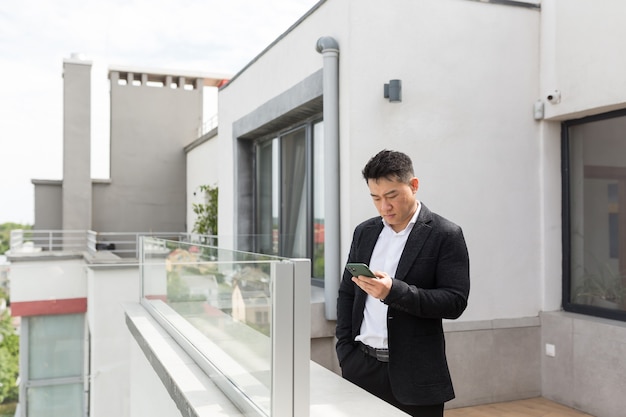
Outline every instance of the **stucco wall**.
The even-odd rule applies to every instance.
[[[540,15],[539,10],[455,0],[414,2],[406,0],[387,8],[378,0],[327,2],[260,57],[220,93],[219,161],[227,165],[220,172],[220,229],[222,233],[233,227],[234,183],[237,168],[233,164],[232,124],[322,67],[322,57],[313,49],[320,36],[333,36],[340,45],[340,126],[341,256],[346,257],[353,228],[361,221],[376,214],[359,172],[373,154],[384,148],[402,150],[412,156],[421,186],[417,196],[430,208],[458,223],[464,228],[470,252],[473,282],[470,304],[462,320],[536,316],[542,307],[541,227],[534,219],[543,217],[541,205],[527,202],[540,200],[542,162],[539,123],[533,119],[532,107],[538,95],[539,39]],[[389,103],[383,96],[383,85],[395,78],[403,80],[403,103]],[[551,154],[547,164],[558,166],[559,156]],[[376,22],[375,31],[369,22]]]
[[[33,180],[34,188],[34,198],[35,206],[33,230],[59,230],[63,229],[63,225],[62,202],[63,198],[62,191],[62,181],[40,180]]]
[[[559,90],[561,94],[560,104],[546,104],[546,118],[569,119],[603,112],[618,108],[623,108],[626,104],[626,79],[622,76],[626,70],[626,57],[620,53],[626,45],[623,20],[626,10],[626,3],[616,0],[599,2],[591,0],[542,0],[541,47],[541,91],[543,99],[550,91]]]
[[[62,211],[63,215],[62,222],[64,230],[86,230],[91,227],[92,209],[91,164],[91,62],[71,59],[63,62],[63,176],[62,191],[63,200]]]
[[[141,85],[119,85],[116,72],[112,72],[111,91],[111,184],[94,190],[93,217],[92,229],[101,232],[136,232],[140,231],[169,232],[186,231],[186,156],[182,148],[197,137],[202,120],[202,88],[187,89],[180,87]],[[135,74],[135,80],[142,75]]]
[[[57,300],[85,298],[87,294],[86,274],[84,263],[78,256],[66,260],[53,256],[46,260],[33,257],[32,261],[11,258],[13,264],[10,275],[11,289],[11,303],[29,302],[34,301],[53,302]]]
[[[124,329],[125,318],[122,303],[129,302],[138,302],[140,298],[140,275],[138,266],[111,265],[105,266],[98,265],[87,268],[88,304],[89,308],[87,314],[91,341],[90,348],[91,393],[90,398],[90,415],[95,417],[116,416],[132,416],[130,402],[130,360],[129,355],[130,335]]]

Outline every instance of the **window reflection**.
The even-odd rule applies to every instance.
[[[256,142],[256,239],[256,251],[260,253],[295,258],[308,258],[312,260],[312,277],[324,278],[324,165],[323,158],[324,150],[323,121],[314,123],[306,123],[299,127],[278,134],[272,138]]]
[[[570,303],[622,311],[626,309],[626,209],[626,141],[621,133],[626,127],[626,117],[620,117],[571,127],[569,131],[570,206],[570,248],[571,254],[570,271]]]

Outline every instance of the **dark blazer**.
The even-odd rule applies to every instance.
[[[387,320],[389,356],[389,376],[394,395],[401,403],[417,405],[439,404],[454,398],[454,392],[447,364],[442,319],[457,319],[466,308],[470,288],[469,271],[469,257],[463,233],[459,226],[432,212],[423,203],[417,220],[408,238],[399,262],[390,293],[384,301],[388,306]],[[367,294],[354,284],[348,271],[344,271],[339,290],[337,311],[336,348],[340,364],[356,347],[354,340],[360,331]],[[369,264],[373,250],[383,226],[381,218],[375,217],[360,224],[355,229],[349,255],[348,262],[361,262]]]

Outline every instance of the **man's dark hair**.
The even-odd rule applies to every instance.
[[[391,181],[396,180],[401,182],[408,183],[410,179],[414,177],[413,165],[409,156],[401,152],[387,150],[383,150],[371,158],[365,166],[362,171],[363,176],[366,182],[370,179],[377,180],[383,178],[387,179]]]

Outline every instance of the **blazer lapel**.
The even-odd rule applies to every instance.
[[[369,264],[371,260],[372,253],[377,242],[380,234],[384,226],[383,226],[382,220],[378,222],[367,227],[363,232],[362,237],[362,241],[359,247],[359,254],[358,258],[367,260],[365,262]]]
[[[361,259],[368,264],[370,263],[372,254],[383,226],[382,220],[380,220],[368,226],[363,230],[360,244],[359,245],[359,251],[357,259]],[[354,303],[358,306],[357,310],[362,312],[365,306],[367,295],[366,291],[358,290],[355,294],[356,299]],[[359,317],[353,317],[355,321],[353,328],[356,329],[360,329],[361,321],[363,317],[362,315]]]
[[[399,261],[398,267],[397,267],[395,279],[404,280],[411,266],[414,262],[430,234],[432,229],[429,224],[433,218],[430,211],[423,203],[422,205],[416,223],[410,233]]]

